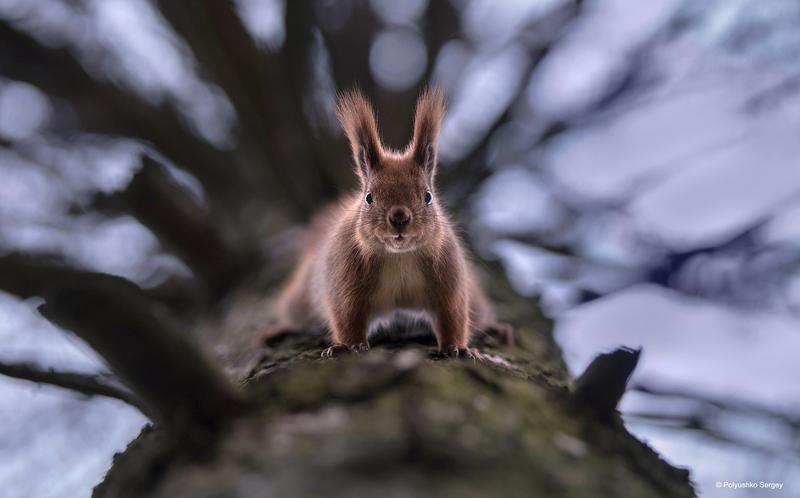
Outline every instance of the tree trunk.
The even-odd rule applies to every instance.
[[[232,416],[223,427],[202,444],[178,444],[162,424],[149,425],[114,462],[104,481],[94,489],[95,498],[149,497],[364,496],[548,496],[620,497],[695,496],[686,471],[674,468],[626,431],[616,411],[605,419],[589,407],[575,402],[565,365],[551,335],[551,323],[540,314],[535,303],[518,296],[498,277],[489,286],[504,316],[517,326],[515,346],[505,346],[491,336],[478,337],[476,343],[486,355],[485,361],[437,359],[432,355],[434,340],[428,331],[411,327],[403,338],[379,331],[368,354],[321,360],[320,351],[327,344],[324,335],[306,334],[289,336],[267,349],[254,347],[252,339],[268,318],[270,305],[256,290],[237,292],[224,317],[208,327],[224,331],[216,348],[229,373],[240,378],[245,397],[253,402],[243,415]]]

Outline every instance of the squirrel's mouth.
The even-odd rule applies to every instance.
[[[414,250],[416,247],[415,238],[408,235],[409,234],[392,234],[384,239],[384,246],[391,252],[405,252]]]

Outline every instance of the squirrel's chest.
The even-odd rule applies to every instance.
[[[376,288],[372,295],[371,306],[374,316],[389,313],[397,309],[421,309],[427,307],[428,295],[428,282],[421,263],[415,255],[395,254],[385,259],[378,273]]]

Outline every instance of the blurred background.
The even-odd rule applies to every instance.
[[[0,0],[0,291],[0,338],[0,361],[102,375],[107,369],[86,345],[42,319],[35,308],[43,301],[27,283],[69,266],[126,276],[189,322],[199,309],[211,308],[262,266],[261,285],[273,287],[288,270],[293,240],[316,207],[355,186],[347,148],[334,116],[336,91],[358,85],[374,100],[385,142],[399,148],[410,138],[414,100],[427,82],[442,85],[449,97],[449,112],[443,129],[439,188],[475,253],[485,260],[499,259],[516,289],[555,320],[555,333],[571,372],[580,373],[594,355],[620,345],[643,347],[642,360],[622,405],[627,426],[676,465],[689,467],[701,496],[728,496],[716,481],[783,481],[782,496],[800,492],[800,162],[800,4],[795,0],[405,0],[255,0],[187,2],[148,0]],[[147,419],[117,400],[91,398],[0,376],[0,495],[12,497],[84,497]],[[764,496],[761,490],[738,490],[738,496]]]

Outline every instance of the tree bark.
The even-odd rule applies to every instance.
[[[410,326],[400,338],[396,331],[380,331],[372,337],[372,350],[366,354],[322,360],[319,353],[327,343],[324,334],[294,334],[267,348],[256,348],[252,339],[268,319],[270,303],[255,292],[241,291],[217,324],[223,331],[216,349],[229,372],[239,372],[242,392],[256,407],[232,419],[201,452],[175,446],[163,426],[148,427],[115,461],[103,482],[95,489],[94,498],[147,497],[360,496],[502,496],[683,497],[695,495],[686,470],[671,467],[647,446],[628,433],[616,411],[606,418],[579,401],[551,333],[551,322],[542,316],[536,303],[516,295],[501,278],[493,278],[490,288],[503,316],[516,325],[516,346],[507,347],[491,336],[480,335],[475,342],[486,355],[485,361],[441,360],[433,356],[435,342],[425,326]],[[600,363],[580,386],[583,400],[587,391],[605,389],[591,379],[607,379],[613,396],[618,399],[620,384]],[[637,358],[624,354],[633,364],[622,365],[622,386]],[[605,355],[606,364],[616,355]]]

